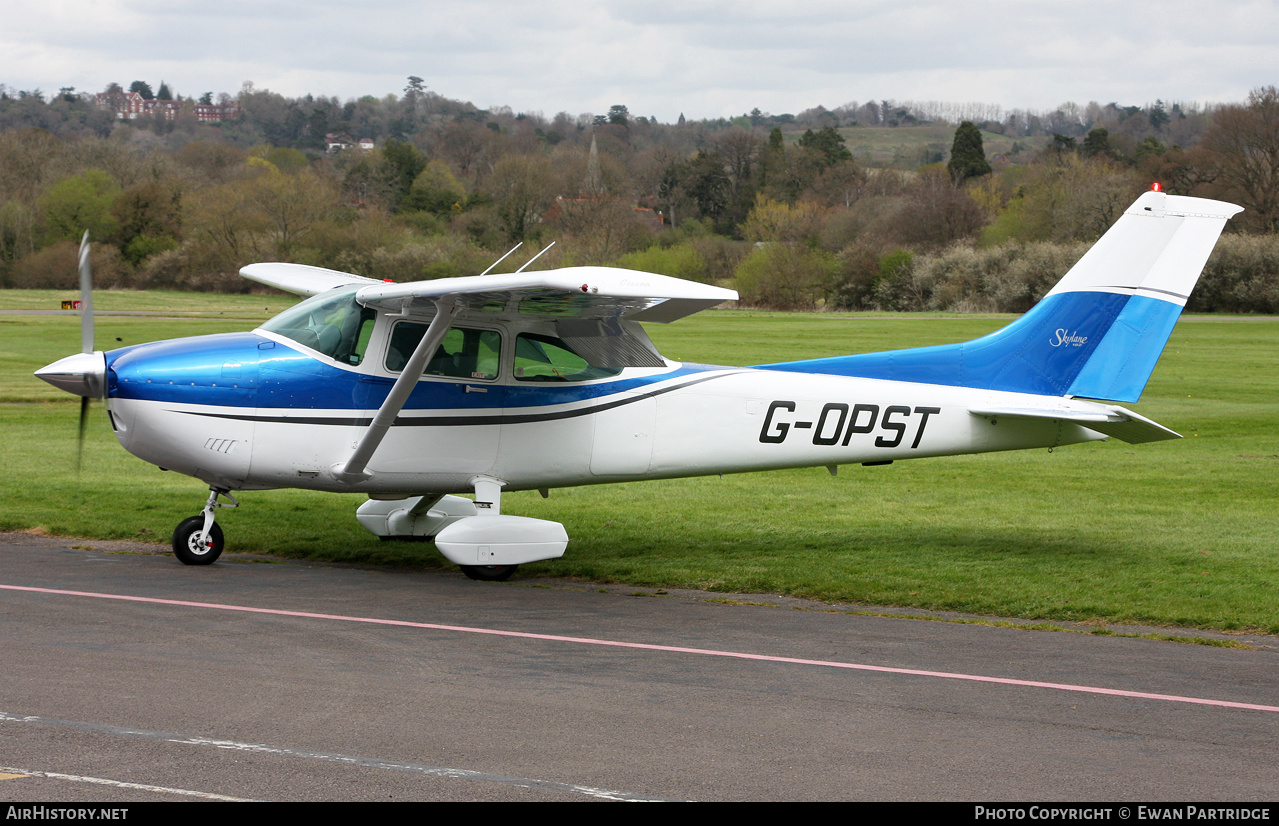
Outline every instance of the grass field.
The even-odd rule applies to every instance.
[[[865,166],[880,167],[896,165],[900,168],[913,169],[930,162],[940,152],[942,160],[948,159],[956,128],[941,123],[920,126],[880,127],[857,126],[840,128],[838,132],[845,140],[845,144],[856,160]],[[987,157],[1013,153],[1017,145],[1033,150],[1050,143],[1050,137],[1016,138],[983,131],[983,146]]]
[[[820,469],[557,490],[545,502],[535,492],[505,495],[503,511],[561,521],[572,538],[564,559],[521,567],[520,577],[550,575],[658,586],[783,593],[839,601],[945,609],[1000,616],[1149,624],[1279,633],[1275,585],[1279,580],[1279,431],[1276,427],[1278,318],[1197,316],[1181,320],[1137,410],[1187,436],[1183,440],[1136,446],[1107,441],[1058,449],[842,468],[837,478]],[[199,510],[208,491],[199,481],[160,471],[126,454],[109,432],[101,406],[95,404],[82,474],[74,473],[77,400],[31,377],[31,371],[79,348],[78,318],[60,315],[0,315],[0,430],[6,473],[0,481],[0,528],[93,538],[127,538],[166,544],[175,523]],[[713,311],[649,331],[667,357],[712,363],[747,364],[968,339],[1003,325],[1008,316],[789,314]],[[219,513],[231,551],[375,563],[447,566],[430,545],[379,542],[356,525],[353,514],[363,497],[292,491],[244,493],[242,509]],[[265,306],[277,311],[289,299],[103,292],[98,308],[162,313],[162,317],[106,316],[97,319],[97,347],[255,326]],[[0,292],[0,309],[35,309],[36,293]],[[183,317],[175,317],[174,295],[180,295]]]

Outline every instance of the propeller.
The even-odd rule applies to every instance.
[[[94,353],[94,320],[92,302],[92,277],[90,259],[89,231],[85,230],[79,250],[79,272],[81,295],[81,322],[82,354],[90,354]],[[76,468],[78,475],[81,469],[86,429],[90,403],[90,396],[81,396]]]
[[[90,400],[94,398],[106,398],[107,388],[107,374],[104,354],[94,350],[94,318],[92,305],[91,270],[89,257],[90,251],[88,236],[86,231],[80,248],[79,267],[82,297],[81,302],[82,352],[61,359],[34,372],[36,376],[58,388],[81,397],[79,432],[76,467],[78,472],[81,466]]]

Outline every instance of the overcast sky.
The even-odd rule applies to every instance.
[[[1141,105],[1155,101],[1242,102],[1251,88],[1279,83],[1279,1],[1084,0],[1059,1],[811,0],[535,0],[54,0],[14,2],[0,14],[0,82],[14,89],[101,91],[109,82],[167,81],[176,94],[236,93],[244,81],[292,97],[308,93],[348,98],[402,94],[408,75],[421,76],[432,91],[485,108],[506,105],[517,111],[603,113],[614,103],[663,121],[738,115],[757,107],[773,114],[875,99],[987,103],[1047,111],[1066,101]]]

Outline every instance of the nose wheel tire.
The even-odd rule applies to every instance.
[[[463,565],[459,568],[469,579],[480,581],[504,581],[510,578],[518,568],[518,565],[493,565],[477,566]]]
[[[216,522],[211,527],[207,540],[203,543],[199,541],[204,525],[204,515],[197,515],[183,521],[176,528],[173,537],[173,548],[175,556],[183,563],[189,565],[207,565],[213,563],[221,554],[224,546],[223,531]]]

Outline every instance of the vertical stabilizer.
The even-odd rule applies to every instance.
[[[1135,402],[1140,396],[1227,220],[1242,208],[1217,201],[1146,192],[1046,296],[1045,301],[1057,295],[1097,293],[1121,297],[1123,304],[1067,390],[1067,395]]]
[[[1152,191],[1142,195],[1034,308],[1005,328],[967,343],[767,365],[763,368],[930,383],[1046,395],[1076,396],[1127,402],[1137,401],[1227,220],[1242,209],[1231,204]]]

